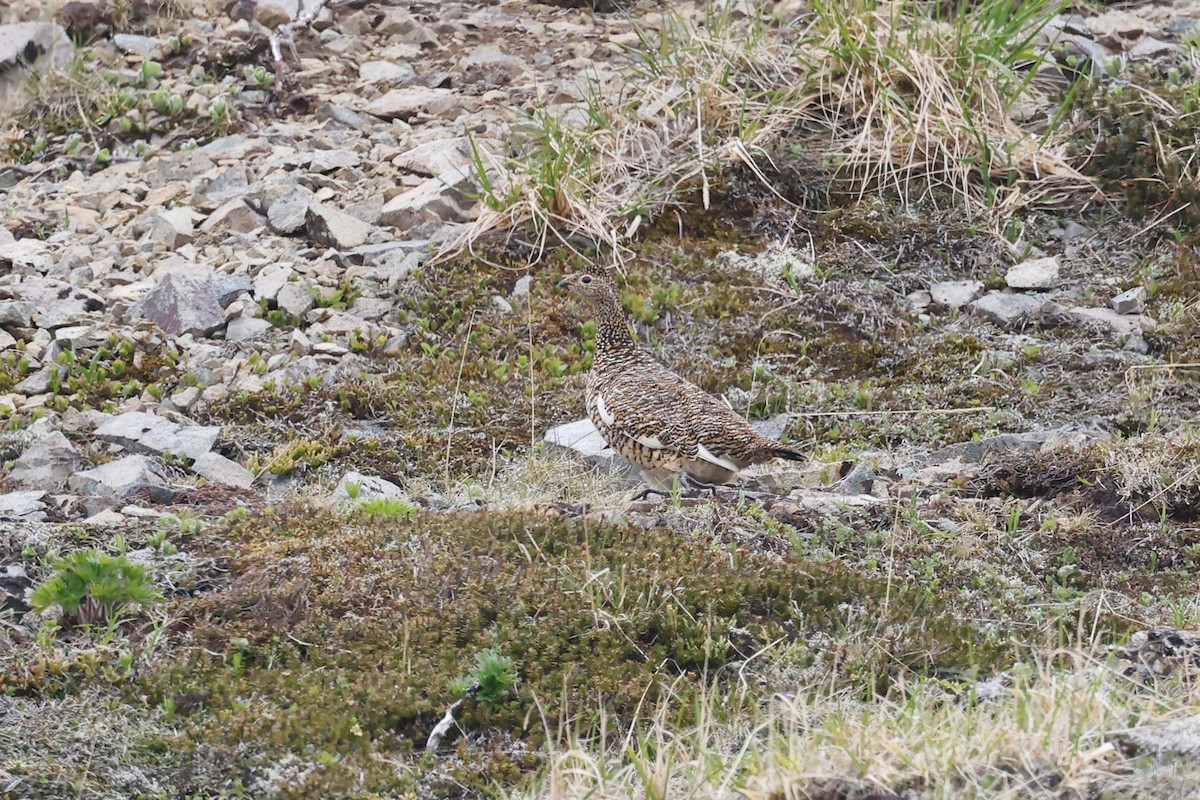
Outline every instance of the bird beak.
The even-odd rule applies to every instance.
[[[569,278],[564,278],[558,282],[557,286],[561,289],[566,288],[570,279]]]

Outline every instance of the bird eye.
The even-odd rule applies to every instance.
[[[592,280],[591,276],[585,275],[581,277],[580,282],[583,284],[591,284]]]

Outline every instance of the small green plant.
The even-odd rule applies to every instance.
[[[458,698],[472,696],[484,704],[495,704],[505,697],[518,682],[519,676],[510,657],[504,656],[492,647],[477,654],[473,665],[466,675],[451,681],[450,689]]]
[[[358,505],[358,510],[365,514],[377,516],[402,516],[417,511],[416,506],[397,498],[387,497],[374,497],[361,501]]]
[[[124,555],[112,556],[93,549],[77,551],[58,560],[53,574],[33,590],[30,601],[34,610],[41,612],[56,604],[62,608],[64,617],[85,624],[105,623],[119,616],[132,604],[149,608],[162,598],[144,566],[132,563]]]

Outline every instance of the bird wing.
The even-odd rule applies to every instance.
[[[609,436],[624,436],[646,448],[687,459],[699,459],[736,472],[742,467],[730,455],[730,430],[740,434],[742,426],[751,431],[749,425],[721,401],[657,364],[648,364],[639,369],[633,370],[597,388],[595,400],[598,414],[609,427]]]

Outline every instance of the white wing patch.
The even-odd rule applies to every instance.
[[[658,437],[654,436],[642,436],[633,437],[635,441],[645,447],[655,450],[663,449],[664,445]]]
[[[736,464],[726,458],[718,457],[702,444],[697,444],[697,457],[701,459],[734,472],[738,472],[739,468]]]
[[[612,426],[616,420],[615,416],[608,410],[603,398],[600,394],[596,394],[596,409],[600,418],[605,425]]]

